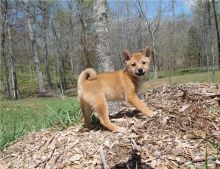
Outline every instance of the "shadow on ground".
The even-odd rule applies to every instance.
[[[130,157],[127,162],[121,163],[119,163],[112,167],[111,169],[153,169],[152,167],[147,164],[143,163],[141,160],[141,155],[138,154],[137,150],[133,150],[130,155]]]
[[[126,111],[122,111],[117,113],[113,115],[108,116],[111,118],[109,119],[116,119],[125,117],[129,117],[130,118],[135,117],[139,119],[143,117],[141,112],[135,109],[136,110]]]

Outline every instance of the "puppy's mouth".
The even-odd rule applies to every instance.
[[[145,74],[145,72],[136,72],[135,75],[140,76],[144,76]]]

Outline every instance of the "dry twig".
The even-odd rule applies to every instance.
[[[36,164],[34,167],[35,168],[39,167],[40,165],[49,161],[53,155],[55,151],[56,147],[55,146],[52,150],[52,151],[48,157],[44,160]]]
[[[104,169],[109,169],[109,167],[106,161],[105,154],[104,155],[103,145],[101,145],[99,149],[100,155],[100,156]]]

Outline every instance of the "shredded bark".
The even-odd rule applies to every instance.
[[[123,103],[117,113],[110,116],[111,120],[118,125],[127,129],[126,133],[116,133],[108,131],[99,125],[94,130],[84,130],[82,125],[73,126],[63,131],[57,131],[50,129],[28,134],[2,152],[0,152],[0,168],[51,168],[55,169],[68,168],[80,169],[89,168],[102,169],[100,168],[123,169],[129,168],[148,169],[156,168],[160,169],[193,168],[204,167],[206,162],[208,163],[208,168],[220,168],[220,90],[216,84],[196,83],[189,83],[181,85],[175,85],[171,86],[167,85],[148,91],[139,97],[153,110],[159,112],[156,116],[152,118],[147,117],[126,103]]]

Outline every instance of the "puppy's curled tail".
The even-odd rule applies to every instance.
[[[78,85],[81,85],[82,84],[84,80],[92,80],[96,79],[97,75],[96,71],[95,70],[91,68],[88,68],[86,69],[82,72],[81,73],[78,79]]]
[[[80,93],[82,89],[82,85],[84,80],[92,80],[96,79],[97,75],[96,71],[95,70],[91,68],[88,68],[86,69],[82,72],[81,73],[79,76],[77,86],[78,84],[78,94]]]

